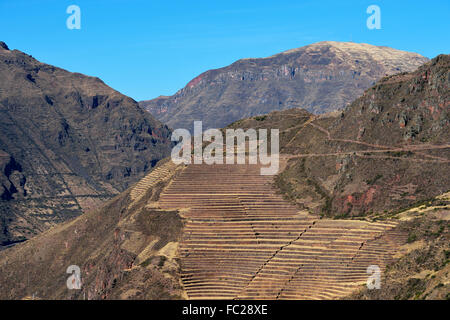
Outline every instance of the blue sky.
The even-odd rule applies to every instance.
[[[264,57],[286,50],[325,40],[362,42],[416,52],[431,58],[441,53],[450,53],[450,0],[408,1],[404,0],[306,1],[279,1],[211,0],[205,1],[113,0],[0,0],[0,40],[5,41],[11,49],[19,49],[44,62],[73,71],[99,77],[112,87],[137,100],[148,99],[161,95],[171,95],[197,75],[209,69],[223,67],[241,58],[252,57]],[[66,8],[73,3],[81,8],[81,30],[69,30],[66,26],[67,15]],[[367,7],[374,4],[381,8],[381,30],[370,30],[366,27]]]

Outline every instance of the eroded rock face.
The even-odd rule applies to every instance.
[[[133,100],[108,87],[100,79],[66,71],[40,62],[28,55],[17,50],[10,50],[3,42],[0,46],[0,148],[5,156],[0,156],[0,214],[3,218],[4,227],[0,233],[8,234],[8,239],[28,238],[59,222],[64,221],[98,206],[138,180],[162,158],[169,154],[171,146],[168,128],[152,117]]]
[[[5,200],[10,200],[14,198],[14,194],[18,194],[15,196],[26,196],[26,191],[25,187],[26,179],[22,172],[22,168],[20,164],[15,161],[15,159],[6,153],[0,152],[0,182],[2,189],[0,189],[0,199]]]
[[[202,120],[205,128],[220,128],[240,119],[277,110],[300,107],[317,114],[328,112],[342,108],[354,100],[375,82],[386,75],[414,70],[429,59],[417,54],[401,51],[386,47],[378,47],[366,44],[331,42],[320,42],[308,46],[287,51],[267,58],[257,59],[242,59],[226,67],[205,72],[192,80],[186,86],[171,97],[162,96],[152,100],[139,102],[140,104],[156,117],[173,128],[185,128],[192,129],[193,120]]]

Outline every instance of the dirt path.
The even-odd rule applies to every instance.
[[[309,119],[299,132],[307,125],[309,125],[326,134],[328,140],[347,143],[356,144],[372,148],[375,149],[361,150],[355,150],[342,152],[324,153],[314,153],[304,154],[288,155],[290,159],[294,158],[317,157],[329,156],[354,155],[366,158],[372,158],[395,159],[412,161],[423,162],[430,162],[449,163],[450,160],[445,158],[426,154],[419,151],[432,150],[450,149],[450,144],[436,145],[425,144],[417,145],[409,145],[402,147],[397,147],[367,143],[355,140],[331,138],[330,132],[324,128],[312,122],[316,119]],[[413,152],[423,157],[431,158],[428,159],[396,157],[388,155],[384,156],[369,156],[364,154],[377,153],[386,153],[388,152]],[[288,143],[288,144],[294,140],[297,135]]]

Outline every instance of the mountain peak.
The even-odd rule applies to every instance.
[[[173,128],[191,128],[194,120],[202,120],[205,128],[220,128],[240,119],[268,113],[275,110],[281,110],[299,107],[318,114],[341,109],[353,101],[375,82],[387,75],[413,71],[429,59],[418,54],[385,47],[381,47],[362,43],[323,41],[303,47],[282,52],[272,56],[263,58],[241,59],[228,66],[204,72],[193,79],[182,89],[169,98],[142,101],[140,105]]]
[[[310,45],[285,51],[281,53],[283,55],[297,53],[302,53],[311,55],[315,53],[319,54],[323,54],[329,51],[333,53],[335,57],[342,61],[346,61],[350,63],[354,62],[359,63],[368,59],[369,59],[385,67],[388,73],[393,73],[401,71],[414,71],[410,67],[412,61],[416,61],[415,65],[419,65],[428,61],[429,59],[417,53],[399,50],[386,46],[380,46],[364,43],[329,41],[321,41]],[[356,64],[354,67],[358,67]]]
[[[306,49],[307,48],[332,47],[338,49],[350,51],[353,50],[366,51],[381,50],[385,50],[398,52],[407,52],[401,50],[396,49],[386,46],[379,46],[371,44],[365,43],[350,42],[334,41],[320,41],[304,46],[287,50],[281,53],[290,53]]]

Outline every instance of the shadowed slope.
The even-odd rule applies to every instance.
[[[136,102],[105,85],[100,79],[66,71],[40,62],[28,55],[17,50],[10,50],[5,46],[0,46],[0,227],[0,246],[30,237],[59,222],[65,221],[98,206],[141,178],[159,160],[168,155],[171,146],[168,128],[140,108]]]

